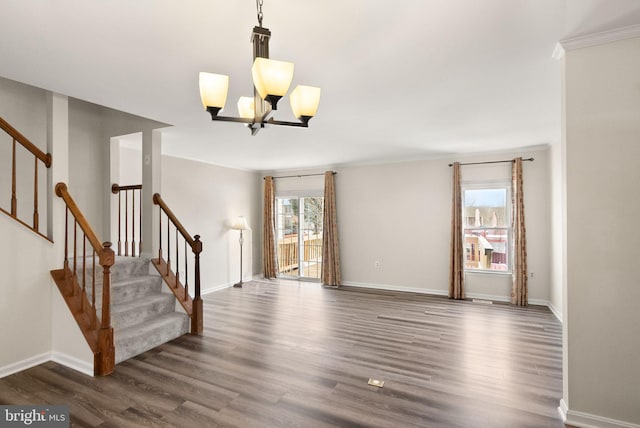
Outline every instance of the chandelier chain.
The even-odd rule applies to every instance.
[[[263,0],[256,0],[257,13],[258,23],[259,21],[259,26],[262,27],[263,15],[262,8],[263,4]]]

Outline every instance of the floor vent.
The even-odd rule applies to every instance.
[[[490,305],[493,303],[491,300],[477,299],[472,299],[473,303],[483,304],[487,304]]]
[[[384,383],[384,381],[376,379],[370,378],[368,382],[369,385],[375,386],[381,388],[383,387]]]

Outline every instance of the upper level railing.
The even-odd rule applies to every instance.
[[[153,203],[159,206],[159,245],[158,258],[151,261],[158,270],[191,319],[191,334],[201,334],[203,330],[203,306],[201,296],[200,269],[200,254],[202,250],[202,243],[199,235],[191,236],[164,201],[157,192],[153,197]],[[189,293],[189,274],[191,270],[194,283],[194,296],[192,299]],[[163,212],[166,219],[166,233],[163,240]],[[194,255],[192,261],[188,256],[187,246]],[[176,256],[173,263],[175,274],[172,270],[172,255]],[[182,259],[179,257],[182,252]]]
[[[142,198],[142,185],[132,185],[120,186],[114,183],[111,188],[112,193],[118,195],[118,230],[117,255],[132,256],[136,256],[136,248],[138,257],[142,250],[142,208],[141,204]],[[138,233],[136,236],[136,223]],[[138,197],[136,198],[136,192]]]
[[[114,371],[115,364],[115,352],[111,322],[110,299],[111,268],[115,261],[115,255],[110,242],[101,243],[95,233],[69,193],[65,183],[58,183],[55,188],[56,195],[63,199],[66,205],[65,224],[65,248],[63,269],[51,272],[94,354],[94,370],[97,375],[106,375]],[[101,294],[101,315],[98,321],[96,296]],[[96,270],[96,256],[102,269],[102,276],[98,278]]]
[[[0,210],[35,232],[46,238],[46,236],[39,231],[39,214],[38,209],[39,199],[38,190],[39,186],[38,173],[38,163],[42,162],[46,168],[50,168],[52,161],[52,157],[50,153],[45,153],[31,142],[2,118],[0,116],[0,128],[10,136],[12,140],[11,171],[11,194],[10,207],[9,212],[1,207]],[[17,146],[18,144],[32,154],[34,158],[33,193],[33,202],[32,223],[30,224],[19,217],[18,212],[17,178],[18,176],[17,153]],[[21,178],[26,175],[20,175]]]

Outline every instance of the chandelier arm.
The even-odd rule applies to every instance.
[[[298,127],[303,127],[308,128],[308,122],[295,122],[283,121],[275,120],[272,118],[268,119],[265,123],[273,125],[280,125]]]
[[[212,120],[217,121],[235,122],[238,123],[252,124],[255,123],[255,119],[224,116],[213,116],[212,114]]]
[[[259,126],[264,128],[264,124],[283,126],[302,127],[308,128],[308,122],[298,122],[282,121],[271,118],[265,121],[257,120],[253,118],[244,118],[228,116],[221,116],[212,114],[211,116],[213,121],[222,121],[240,123]]]

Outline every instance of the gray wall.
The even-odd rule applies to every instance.
[[[446,159],[337,168],[336,187],[343,281],[347,284],[441,294],[447,294],[448,283],[451,201],[451,169]],[[545,304],[549,301],[550,201],[548,191],[548,149],[540,149],[518,153],[503,153],[478,157],[460,157],[454,160],[466,162],[512,158],[516,156],[535,157],[535,162],[524,162],[524,181],[529,271],[535,274],[530,280],[530,303]],[[469,296],[506,300],[510,297],[511,276],[467,273],[466,278],[466,289]],[[462,180],[466,182],[510,181],[510,164],[462,166]],[[380,261],[380,268],[375,268],[374,261]]]
[[[162,156],[162,197],[186,228],[190,234],[200,234],[203,245],[201,260],[202,290],[206,292],[238,282],[240,275],[240,262],[239,231],[229,229],[229,223],[238,216],[244,216],[252,229],[244,232],[243,259],[243,275],[246,281],[261,271],[261,192],[260,181],[256,173],[243,171],[167,156]]]

